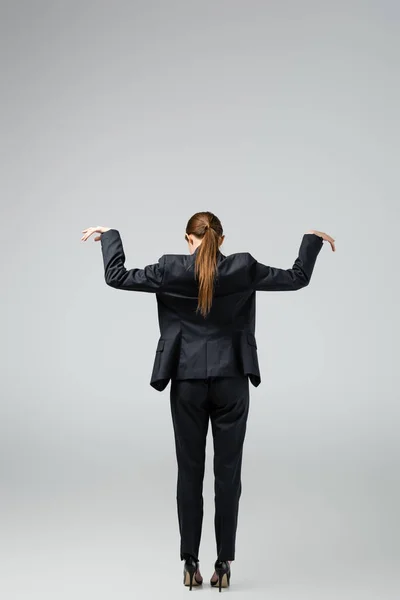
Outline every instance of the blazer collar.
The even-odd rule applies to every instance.
[[[226,257],[219,249],[217,252],[217,262],[222,259],[226,258]],[[191,255],[194,259],[200,246],[197,246],[197,247]]]

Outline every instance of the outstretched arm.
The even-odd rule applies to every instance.
[[[104,276],[106,284],[114,288],[124,290],[148,292],[160,292],[163,286],[164,278],[165,256],[164,254],[157,263],[145,266],[143,269],[139,268],[133,268],[128,270],[125,266],[125,255],[121,237],[118,230],[110,228],[97,227],[84,230],[85,234],[82,239],[87,239],[92,233],[97,232],[101,234],[95,238],[95,241],[100,241],[102,252],[104,268]]]
[[[158,263],[148,265],[143,268],[126,269],[124,265],[125,261],[125,256],[122,241],[118,230],[114,229],[110,229],[102,234],[100,238],[104,265],[104,275],[106,284],[114,288],[133,291],[154,292],[159,292],[162,287],[164,275],[165,256],[161,256]]]
[[[304,234],[299,250],[298,255],[292,267],[288,269],[284,269],[268,266],[259,262],[249,253],[249,273],[251,286],[254,290],[263,291],[291,291],[301,289],[309,284],[317,257],[322,247],[324,238],[330,242],[335,252],[334,239],[321,232],[317,232],[320,234],[312,233],[308,233]]]

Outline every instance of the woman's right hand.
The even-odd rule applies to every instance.
[[[309,231],[305,233],[311,233],[317,235],[322,238],[322,239],[327,241],[331,244],[332,250],[333,251],[335,252],[335,240],[329,235],[323,232],[318,231],[314,230],[309,230]]]
[[[98,226],[94,227],[90,227],[86,229],[85,229],[81,232],[84,234],[81,239],[81,241],[85,241],[94,233],[104,233],[110,229],[111,228],[101,226]],[[101,236],[94,237],[94,241],[99,241],[101,238]]]

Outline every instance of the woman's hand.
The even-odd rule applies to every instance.
[[[324,240],[328,241],[331,245],[332,249],[335,253],[335,241],[332,237],[327,234],[326,233],[314,230],[309,230],[309,231],[305,233],[312,233],[319,236],[320,237]]]
[[[81,239],[81,241],[85,241],[94,233],[104,233],[110,229],[110,228],[99,226],[95,227],[90,227],[82,231],[83,235]],[[96,237],[95,236],[94,241],[98,241],[101,239],[101,235],[100,235]]]

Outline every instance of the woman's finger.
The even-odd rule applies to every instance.
[[[324,240],[329,241],[327,242],[333,243],[335,241],[333,237],[326,233],[322,232],[321,233],[321,234]]]

